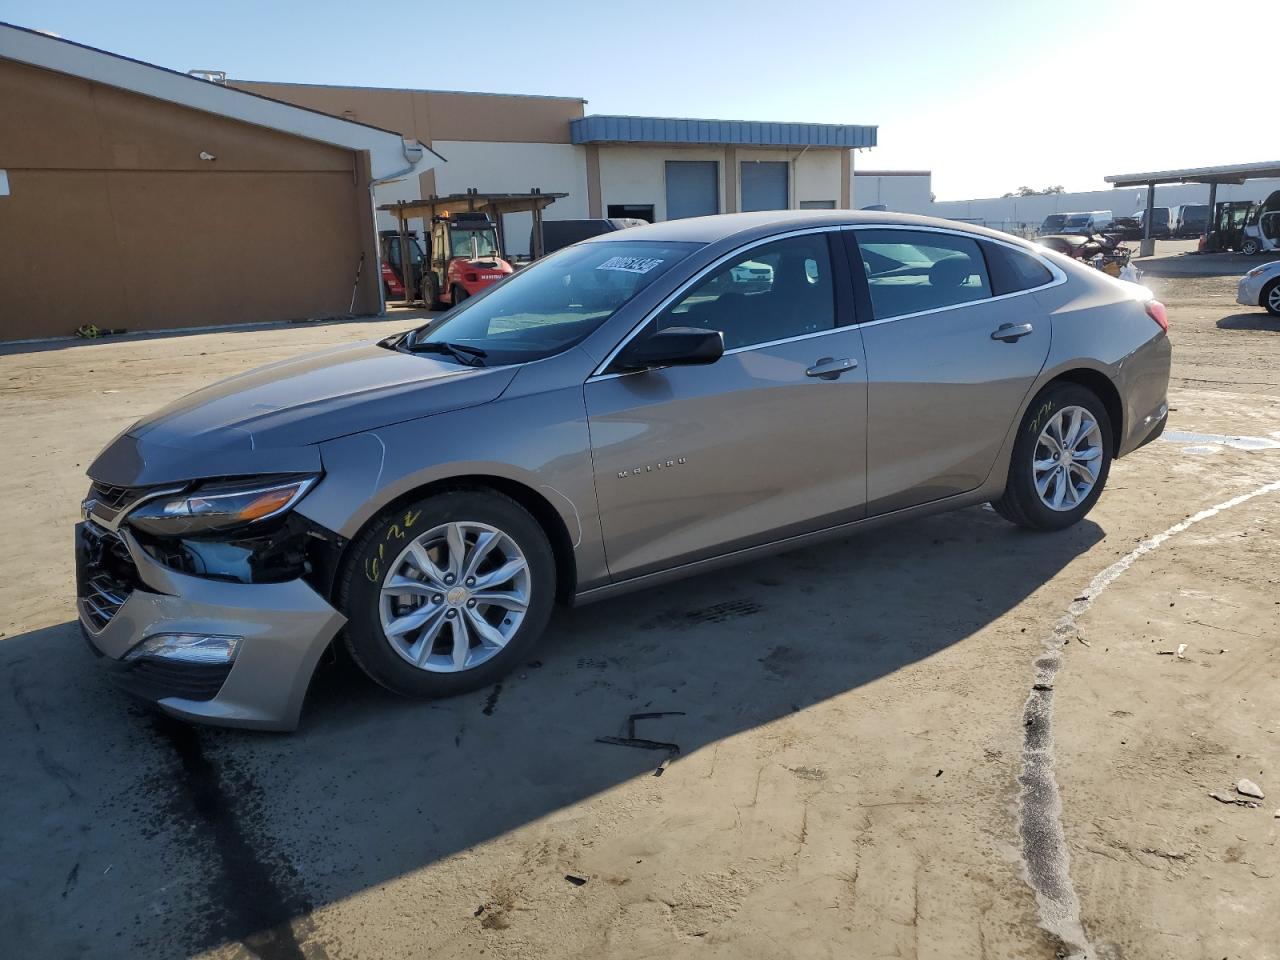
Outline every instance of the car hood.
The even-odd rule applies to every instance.
[[[183,397],[132,425],[109,446],[89,469],[90,476],[102,482],[128,486],[186,480],[214,475],[319,470],[317,443],[383,426],[486,403],[500,396],[514,376],[516,367],[482,368],[464,367],[439,357],[403,353],[369,342],[333,349],[265,366],[221,381]]]

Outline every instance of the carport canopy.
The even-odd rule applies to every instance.
[[[524,212],[532,212],[534,224],[534,248],[531,253],[535,259],[542,255],[542,211],[557,200],[568,197],[568,193],[544,193],[536,189],[528,193],[487,193],[471,190],[464,193],[445,196],[434,196],[424,199],[380,205],[377,209],[393,214],[397,219],[404,244],[408,219],[423,218],[429,225],[440,212],[456,211],[483,212],[491,215],[498,232],[499,247],[505,252],[505,239],[503,235],[501,214]]]
[[[1118,188],[1140,186],[1148,187],[1144,225],[1143,254],[1148,255],[1152,252],[1148,247],[1151,243],[1150,234],[1154,204],[1154,187],[1159,184],[1182,183],[1204,183],[1210,186],[1209,200],[1210,222],[1212,226],[1216,201],[1217,184],[1241,185],[1249,179],[1266,178],[1280,178],[1280,161],[1272,161],[1208,167],[1113,175],[1104,176],[1104,181]]]

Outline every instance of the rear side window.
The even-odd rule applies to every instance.
[[[998,296],[1031,289],[1049,284],[1053,279],[1053,275],[1044,264],[1030,254],[1000,244],[983,242],[982,246],[987,258],[993,294]]]
[[[855,233],[868,283],[875,319],[884,319],[986,299],[992,296],[991,284],[982,252],[976,240],[952,234],[898,230],[861,230]]]

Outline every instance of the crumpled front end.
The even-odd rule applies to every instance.
[[[75,527],[78,615],[84,635],[115,683],[175,716],[222,725],[277,730],[295,729],[316,662],[346,620],[322,595],[326,573],[318,557],[307,558],[308,539],[335,556],[340,546],[335,537],[325,544],[322,531],[303,529],[292,519],[260,534],[185,544],[149,538],[121,523],[130,510],[156,491],[146,488],[115,488],[96,482],[85,504],[85,519]]]

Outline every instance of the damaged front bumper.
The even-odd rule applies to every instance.
[[[90,519],[76,525],[77,605],[82,632],[113,679],[129,691],[156,703],[165,712],[183,718],[220,725],[275,730],[295,730],[316,662],[346,619],[302,578],[271,583],[241,583],[184,574],[158,563],[125,528],[113,530]],[[210,637],[227,641],[231,654],[221,661],[138,654],[139,644],[162,636]]]

